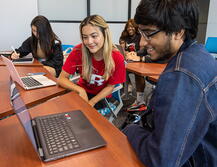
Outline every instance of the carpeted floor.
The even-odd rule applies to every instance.
[[[135,86],[133,86],[132,86],[130,91],[129,89],[129,97],[127,100],[125,97],[123,90],[121,90],[122,98],[123,103],[124,105],[121,110],[118,114],[117,118],[112,122],[117,128],[121,129],[127,117],[128,113],[126,112],[127,108],[135,102],[136,98],[136,93]],[[153,90],[153,85],[148,82],[146,82],[146,86],[144,92],[145,92],[145,96],[144,101],[148,102],[150,100],[151,94]],[[132,85],[135,85],[133,82]]]
[[[124,94],[123,89],[122,87],[121,94],[122,100],[124,105],[121,110],[120,110],[116,119],[114,119],[112,123],[118,128],[121,129],[127,117],[128,113],[126,112],[127,108],[133,104],[135,102],[136,98],[135,80],[134,75],[133,74],[132,76],[131,74],[131,84],[133,85],[130,85],[128,90],[129,94],[128,99]],[[152,85],[148,82],[146,82],[146,86],[144,92],[145,92],[145,96],[144,100],[148,102],[151,96],[150,95],[153,90],[153,85]]]

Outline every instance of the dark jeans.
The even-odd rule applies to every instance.
[[[103,99],[101,100],[94,105],[94,108],[98,110],[103,108],[107,107],[105,99]],[[89,100],[95,96],[97,96],[92,94],[87,93],[88,97]]]

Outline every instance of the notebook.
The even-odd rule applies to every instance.
[[[34,59],[33,57],[27,57],[29,58],[23,57],[25,58],[14,59],[11,61],[15,64],[29,64],[33,63]]]
[[[54,160],[65,157],[71,155],[83,152],[101,147],[106,145],[105,141],[81,111],[77,110],[61,113],[43,116],[38,117],[31,119],[29,112],[28,112],[16,86],[11,78],[11,84],[10,88],[11,94],[11,102],[14,108],[14,110],[18,118],[29,138],[34,148],[41,160],[46,162]]]
[[[24,57],[16,59],[12,59],[12,62],[15,64],[31,64],[35,61],[34,60],[32,53],[30,53]]]
[[[7,58],[3,56],[1,56],[3,61],[6,65],[9,71],[10,75],[14,81],[15,81],[22,87],[27,90],[32,89],[44,87],[55,85],[56,85],[56,82],[53,81],[42,75],[38,75],[30,76],[20,77],[12,61]]]

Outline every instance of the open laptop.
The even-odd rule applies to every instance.
[[[7,58],[3,56],[1,56],[3,61],[6,65],[9,71],[10,75],[14,81],[15,81],[22,87],[27,90],[32,89],[44,87],[55,85],[56,85],[56,82],[53,81],[42,75],[38,75],[30,76],[20,77],[12,61]]]
[[[54,114],[50,115],[37,117],[33,119],[31,119],[29,112],[28,112],[16,86],[11,78],[11,84],[10,88],[11,94],[11,102],[14,108],[16,114],[18,118],[29,138],[35,150],[38,154],[41,160],[46,162],[86,151],[107,145],[105,141],[85,116],[80,110],[76,110],[63,113]]]

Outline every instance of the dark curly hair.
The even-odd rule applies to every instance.
[[[136,33],[138,33],[138,26],[135,22],[134,19],[129,19],[126,24],[122,33],[121,34],[119,41],[124,40],[129,37],[129,33],[128,33],[127,29],[130,24],[135,28]]]

